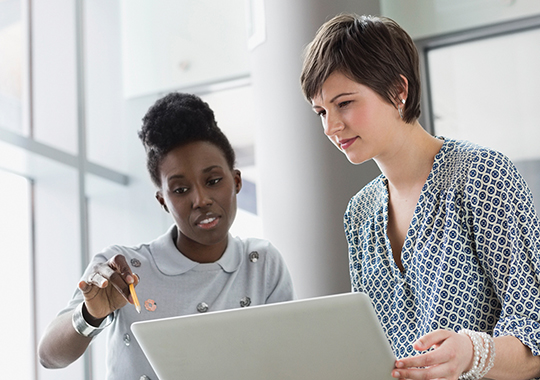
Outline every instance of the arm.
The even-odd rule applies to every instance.
[[[266,277],[265,281],[267,285],[266,286],[269,291],[265,304],[288,301],[296,299],[296,295],[294,289],[292,279],[287,266],[279,251],[270,243],[266,241],[265,245],[266,257],[265,263],[266,269],[264,272]]]
[[[97,327],[110,314],[124,306],[129,302],[133,303],[129,290],[129,283],[138,284],[138,277],[132,273],[123,255],[116,255],[108,261],[95,266],[87,277],[78,284],[83,295],[85,304],[82,311],[84,318],[88,324]],[[73,309],[56,317],[47,328],[39,344],[38,351],[40,362],[45,368],[64,368],[79,358],[86,350],[92,339],[79,334],[72,325]]]
[[[495,352],[494,366],[485,376],[491,379],[528,379],[540,376],[540,351],[538,350],[539,302],[538,293],[529,289],[538,289],[539,258],[538,221],[530,193],[526,184],[510,162],[503,157],[497,155],[494,167],[497,171],[497,175],[489,175],[489,162],[481,169],[473,168],[499,180],[491,182],[496,190],[487,199],[476,198],[471,202],[477,256],[489,279],[500,303],[501,314],[493,332]],[[421,337],[414,345],[415,350],[422,351],[434,348],[429,352],[418,356],[397,361],[394,375],[412,379],[445,377],[455,379],[472,367],[473,355],[473,344],[467,336],[450,331],[438,330]],[[470,185],[472,199],[475,186]],[[495,223],[483,223],[486,219]]]
[[[40,342],[38,349],[40,364],[46,368],[64,368],[79,358],[86,350],[92,339],[83,336],[77,333],[72,325],[72,320],[73,310],[56,317],[47,328]]]
[[[533,356],[531,350],[515,337],[511,336],[494,337],[496,357],[495,364],[492,370],[486,376],[494,379],[509,380],[530,379],[540,377],[540,356]]]
[[[397,360],[392,376],[396,378],[419,379],[434,379],[439,378],[456,379],[462,374],[470,370],[473,364],[473,345],[470,339],[466,335],[444,330],[437,330],[424,336],[414,344],[414,348],[422,352],[431,348],[436,349],[418,356]],[[513,336],[494,337],[495,353],[494,367],[486,374],[486,378],[498,380],[525,380],[540,376],[540,356],[533,356],[530,349]]]

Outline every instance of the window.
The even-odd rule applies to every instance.
[[[540,86],[540,74],[538,70],[540,59],[540,19],[535,18],[524,21],[509,23],[452,36],[420,42],[420,46],[424,45],[427,78],[429,83],[430,123],[434,134],[467,140],[498,150],[508,156],[515,164],[528,183],[536,199],[536,208],[540,209],[540,154],[536,143],[540,138],[540,115],[536,106],[537,90]]]
[[[31,184],[26,178],[0,170],[0,187],[2,191],[0,202],[0,244],[3,252],[4,268],[0,277],[0,288],[3,294],[3,303],[4,312],[0,313],[0,325],[5,327],[2,336],[3,344],[0,345],[0,366],[2,370],[2,376],[6,378],[26,380],[33,379],[36,368],[34,331],[35,329],[33,295],[34,278],[33,274],[31,216],[30,208],[31,202]]]

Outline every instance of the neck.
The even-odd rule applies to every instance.
[[[221,258],[227,247],[228,243],[228,236],[223,240],[210,245],[206,245],[198,243],[179,233],[179,234],[176,240],[176,246],[181,253],[189,259],[195,262],[202,263],[212,263],[217,261]]]
[[[407,125],[390,141],[388,152],[374,159],[382,173],[385,175],[391,187],[398,191],[404,191],[424,184],[432,168],[435,156],[439,151],[442,145],[442,141],[432,136],[424,130],[417,121],[414,125]]]

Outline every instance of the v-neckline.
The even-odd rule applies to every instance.
[[[412,236],[416,236],[416,233],[410,233],[418,228],[418,221],[422,215],[423,210],[419,205],[423,200],[426,192],[430,189],[431,180],[439,167],[439,162],[445,151],[447,144],[447,140],[442,137],[437,137],[443,139],[443,144],[438,152],[434,157],[433,164],[421,190],[415,205],[411,220],[407,229],[403,243],[400,252],[400,258],[403,271],[401,271],[395,260],[390,239],[388,235],[389,201],[389,196],[388,179],[383,176],[384,187],[385,191],[384,208],[384,230],[385,242],[387,249],[388,258],[392,263],[391,267],[394,275],[402,280],[404,279],[407,271],[407,264],[410,259],[410,249],[415,245],[410,240]],[[407,242],[410,245],[407,247]]]

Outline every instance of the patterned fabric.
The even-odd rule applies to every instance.
[[[388,209],[387,179],[381,174],[352,198],[345,213],[344,222],[349,248],[350,270],[353,291],[362,291],[369,295],[380,320],[397,357],[401,358],[418,354],[412,347],[412,343],[424,334],[437,329],[459,330],[463,328],[486,332],[495,336],[510,335],[515,336],[531,349],[534,355],[540,355],[540,226],[529,188],[510,160],[500,153],[463,141],[445,139],[421,192],[402,251],[403,274],[395,263],[387,235]]]

